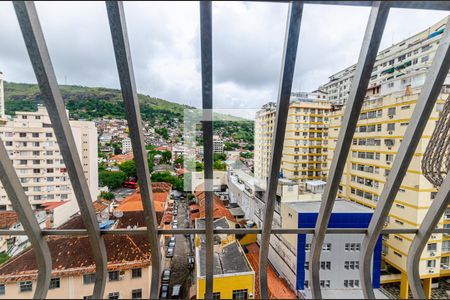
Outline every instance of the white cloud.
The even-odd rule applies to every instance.
[[[266,102],[275,100],[277,94],[287,10],[287,4],[280,3],[214,2],[213,7],[214,103],[217,108],[230,109],[257,108]],[[138,91],[172,101],[201,107],[200,45],[199,40],[199,8],[197,2],[126,2],[125,7]],[[59,82],[92,86],[119,87],[105,5],[101,2],[37,2],[37,8]],[[313,90],[326,81],[330,75],[356,62],[359,52],[370,9],[365,7],[357,7],[326,5],[305,5],[293,89],[298,90]],[[36,82],[34,77],[11,3],[0,2],[0,17],[3,26],[0,35],[0,70],[4,72],[7,80],[19,82]],[[446,12],[392,9],[382,42],[382,48],[422,30],[446,16]]]

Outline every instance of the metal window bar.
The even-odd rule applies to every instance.
[[[389,12],[389,6],[383,2],[378,1],[373,3],[366,29],[363,42],[351,87],[347,104],[341,126],[338,139],[332,161],[318,216],[312,241],[312,246],[309,259],[310,269],[310,278],[312,297],[315,299],[321,299],[320,276],[319,277],[321,251],[325,236],[325,231],[328,225],[343,172],[352,143],[353,136],[357,125],[373,67],[378,51]]]
[[[272,234],[314,234],[313,248],[314,258],[320,257],[321,245],[325,234],[365,234],[361,257],[362,266],[361,277],[365,297],[373,298],[370,273],[362,270],[369,270],[370,264],[364,264],[373,253],[370,244],[370,240],[376,240],[380,233],[387,234],[395,233],[416,234],[408,259],[408,275],[415,297],[423,296],[417,271],[418,265],[417,260],[430,233],[450,233],[450,228],[434,228],[434,224],[440,217],[447,204],[450,187],[450,177],[447,177],[420,228],[394,229],[382,229],[382,224],[397,192],[411,156],[406,150],[413,152],[438,94],[449,67],[448,51],[450,34],[446,31],[412,118],[415,122],[410,124],[375,212],[369,228],[351,228],[337,229],[327,228],[328,219],[342,172],[341,165],[349,150],[347,142],[352,139],[341,133],[338,140],[339,159],[333,159],[332,174],[327,182],[326,201],[322,204],[316,228],[282,228],[272,229],[270,220],[273,216],[275,194],[269,192],[276,189],[278,172],[280,163],[284,132],[280,130],[286,124],[286,92],[290,90],[294,68],[300,21],[303,4],[295,2],[290,3],[283,60],[282,75],[278,100],[281,113],[277,111],[277,127],[273,141],[279,148],[274,147],[271,168],[271,176],[265,197],[270,207],[266,207],[264,228],[260,229],[212,229],[213,212],[212,185],[212,153],[205,153],[205,192],[211,191],[206,199],[207,220],[205,229],[156,229],[149,176],[142,150],[142,139],[139,128],[140,119],[122,2],[107,3],[108,13],[116,58],[128,120],[132,129],[134,155],[145,162],[138,171],[146,182],[140,186],[144,191],[143,197],[147,228],[133,229],[99,230],[88,190],[77,152],[70,149],[76,149],[43,34],[33,2],[16,1],[14,6],[28,52],[56,134],[86,229],[78,230],[40,230],[16,174],[11,179],[12,165],[4,148],[0,145],[0,174],[8,174],[9,178],[1,180],[25,230],[0,230],[0,235],[28,235],[35,250],[39,273],[35,298],[44,298],[48,289],[51,272],[51,260],[44,236],[89,236],[94,256],[97,274],[93,297],[102,298],[106,279],[106,253],[102,234],[147,234],[151,240],[157,238],[152,245],[152,256],[153,268],[160,270],[158,241],[157,234],[206,234],[208,251],[212,249],[212,238],[214,234],[236,234],[251,233],[260,234],[267,239]],[[302,3],[361,6],[373,6],[357,68],[367,70],[369,74],[373,65],[373,50],[369,45],[377,49],[390,7],[450,10],[450,1],[385,1],[381,2],[367,1],[306,1]],[[204,147],[212,149],[212,16],[211,2],[200,2],[202,69],[203,118]],[[344,118],[347,131],[352,137],[359,114],[359,94],[367,87],[366,76],[357,71],[350,99]],[[266,240],[261,246],[261,257],[266,256],[265,260],[260,262],[262,277],[260,282],[261,295],[267,299],[267,278],[263,268],[267,268],[267,255],[269,244]],[[207,299],[212,297],[212,263],[207,268]],[[319,276],[313,273],[313,297],[320,297]],[[153,274],[151,298],[156,294],[159,275]],[[210,251],[206,260],[213,258]],[[293,62],[291,66],[285,65],[287,61]]]
[[[31,62],[49,115],[64,162],[67,168],[73,189],[81,214],[81,216],[86,227],[94,258],[96,267],[96,277],[93,294],[94,298],[103,298],[106,281],[107,263],[106,250],[104,242],[101,236],[99,226],[95,214],[89,189],[82,167],[81,163],[65,109],[65,106],[58,85],[37,13],[34,2],[24,1],[13,2],[17,17]]]
[[[160,244],[157,233],[158,225],[154,205],[149,168],[143,133],[142,123],[136,87],[126,24],[123,2],[107,1],[106,4],[110,27],[122,92],[130,134],[134,158],[136,162],[136,169],[139,180],[139,185],[147,229],[151,250],[152,274],[150,292],[150,299],[158,298],[159,294],[159,286],[161,270],[161,255]]]
[[[301,21],[303,9],[303,2],[299,1],[295,1],[290,4],[288,13],[282,62],[281,76],[280,80],[274,131],[272,138],[272,155],[269,167],[269,176],[266,190],[264,197],[265,208],[261,240],[259,267],[260,293],[262,299],[269,299],[268,289],[267,272],[270,237],[270,232],[272,227],[278,181],[280,169],[288,113],[289,109],[291,92],[294,75]]]
[[[212,51],[212,5],[211,1],[202,1],[200,4],[200,31],[201,53],[202,92],[202,98],[203,118],[202,123],[204,158],[204,181],[205,203],[205,213],[206,217],[205,224],[205,248],[206,246],[205,269],[206,280],[205,289],[205,299],[213,299],[213,293],[214,259],[214,237],[213,233],[214,227],[214,216],[213,165],[213,86]]]
[[[445,33],[440,43],[427,77],[412,115],[410,123],[407,128],[390,172],[368,228],[368,234],[364,237],[361,249],[360,264],[361,265],[360,272],[362,286],[365,297],[370,298],[374,298],[371,276],[370,272],[371,268],[371,259],[376,242],[403,180],[409,165],[413,157],[418,144],[420,141],[442,86],[449,70],[450,61],[449,50],[450,33],[449,35],[450,22],[447,22]],[[427,227],[434,222],[429,218],[424,220],[419,233],[423,234]],[[439,203],[433,203],[429,211],[434,211]],[[416,238],[415,247],[423,241]],[[433,216],[438,219],[442,216],[442,214]],[[425,223],[426,220],[430,222]]]

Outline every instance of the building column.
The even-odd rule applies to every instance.
[[[402,299],[408,299],[408,293],[409,289],[408,278],[406,273],[402,272],[401,275],[400,290],[400,294],[399,298]]]
[[[431,291],[432,283],[432,279],[431,277],[429,278],[424,278],[423,280],[423,284],[422,284],[426,298],[429,299],[431,299]]]

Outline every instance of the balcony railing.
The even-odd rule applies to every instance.
[[[263,227],[258,229],[213,229],[212,116],[213,103],[212,58],[212,2],[200,2],[200,18],[204,144],[206,207],[206,229],[158,229],[154,210],[139,107],[123,6],[122,2],[107,2],[106,4],[118,71],[137,169],[147,227],[142,229],[100,230],[95,215],[87,183],[85,179],[53,68],[35,7],[33,2],[16,1],[14,6],[31,62],[63,156],[86,229],[82,230],[40,230],[27,198],[2,142],[0,142],[0,178],[25,230],[0,230],[0,235],[27,235],[34,249],[39,270],[34,298],[45,298],[49,287],[51,271],[51,259],[45,236],[55,235],[88,236],[96,265],[96,277],[93,298],[103,298],[107,278],[106,251],[102,236],[112,234],[146,234],[150,242],[152,254],[152,273],[150,298],[158,298],[159,282],[161,271],[159,234],[206,234],[206,298],[213,299],[213,234],[261,234],[260,273],[260,286],[261,298],[268,298],[267,275],[270,234],[313,234],[313,238],[309,266],[311,290],[313,298],[321,298],[320,256],[326,234],[365,234],[360,261],[361,284],[365,298],[374,298],[370,270],[374,246],[380,234],[416,234],[408,254],[408,277],[414,297],[426,298],[421,286],[418,269],[420,256],[432,232],[450,234],[450,228],[436,229],[436,225],[447,207],[447,199],[450,195],[450,176],[446,177],[419,229],[382,229],[388,214],[424,129],[448,71],[450,63],[450,31],[446,30],[441,41],[421,94],[393,165],[368,229],[331,229],[327,227],[361,109],[390,8],[412,8],[450,10],[450,3],[446,1],[309,1],[289,3],[289,7],[275,125],[275,133],[272,137],[272,155],[267,188],[264,196],[265,210]],[[281,228],[272,229],[276,200],[276,194],[294,71],[303,9],[305,3],[370,6],[371,10],[360,54],[351,87],[318,219],[315,229]]]

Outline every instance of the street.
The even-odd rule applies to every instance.
[[[182,234],[177,235],[173,235],[176,237],[176,243],[175,247],[174,256],[171,260],[171,269],[172,273],[169,286],[170,296],[174,285],[178,284],[182,284],[181,298],[187,298],[188,291],[192,281],[191,275],[192,273],[188,266],[188,256],[193,255],[191,251],[190,238],[186,237]],[[178,213],[177,219],[178,221],[178,228],[190,228],[190,222],[188,208],[187,199],[179,200]]]

